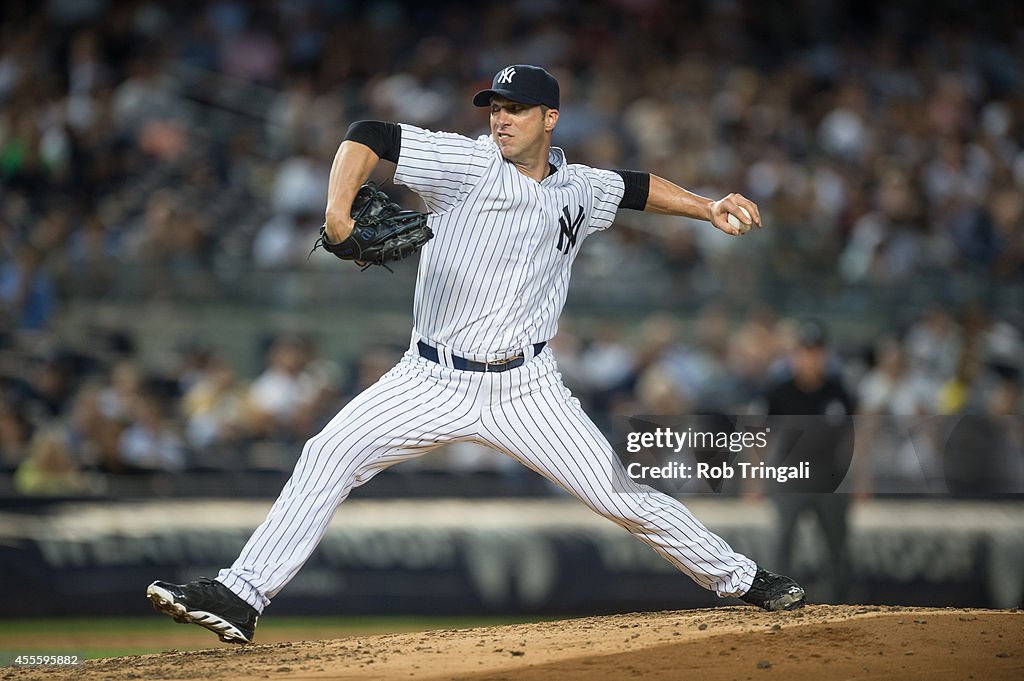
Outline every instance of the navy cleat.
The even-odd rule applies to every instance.
[[[177,622],[195,624],[206,628],[217,634],[221,641],[228,643],[247,644],[252,642],[258,618],[257,611],[221,583],[206,577],[183,585],[177,585],[162,581],[155,581],[147,589],[146,594],[156,610],[169,616]]]
[[[757,606],[769,611],[775,611],[792,610],[803,606],[805,599],[805,590],[789,577],[775,574],[760,568],[758,568],[750,589],[740,599],[747,603]]]

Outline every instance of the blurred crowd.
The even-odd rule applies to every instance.
[[[554,140],[574,162],[651,171],[709,196],[739,190],[758,202],[769,228],[748,239],[729,239],[697,225],[623,210],[618,224],[585,247],[576,268],[586,276],[606,279],[631,268],[706,291],[714,281],[753,276],[811,288],[818,277],[898,289],[931,276],[947,282],[963,276],[997,292],[1024,286],[1024,31],[1015,3],[900,2],[768,3],[651,0],[470,2],[184,1],[52,2],[4,4],[0,11],[0,374],[0,458],[26,491],[46,489],[40,470],[63,471],[71,488],[94,484],[80,476],[199,466],[206,451],[263,451],[253,443],[299,441],[398,354],[369,350],[350,367],[338,358],[322,358],[309,338],[279,337],[267,342],[263,372],[249,377],[210,346],[183,347],[181,370],[153,376],[130,337],[116,333],[83,351],[83,344],[35,343],[75,301],[115,298],[139,303],[180,292],[213,298],[224,293],[240,271],[306,271],[338,264],[306,255],[323,212],[330,162],[349,122],[367,117],[475,135],[486,132],[486,118],[469,100],[505,63],[540,62],[559,77],[564,104]],[[709,301],[688,335],[674,316],[655,316],[631,336],[613,323],[584,332],[568,323],[554,343],[567,380],[600,420],[623,406],[680,414],[689,409],[736,410],[784,368],[794,320],[766,308],[748,312]],[[866,347],[835,347],[837,361],[864,411],[907,414],[1021,413],[1021,322],[980,305],[945,311],[918,300],[922,313]]]
[[[132,338],[120,332],[97,332],[83,345],[89,352],[72,351],[54,338],[40,344],[28,365],[4,363],[0,372],[0,468],[13,475],[14,489],[23,494],[102,494],[107,476],[138,476],[156,472],[225,473],[260,470],[288,473],[301,451],[302,443],[321,429],[348,400],[383,375],[401,357],[402,347],[367,347],[350,361],[323,355],[314,337],[290,333],[270,334],[262,343],[262,367],[251,376],[239,371],[232,357],[207,342],[190,339],[179,342],[172,367],[147,365]],[[870,480],[857,492],[886,491],[927,491],[929,481],[949,472],[950,461],[942,461],[955,439],[949,429],[962,421],[936,417],[967,415],[992,419],[977,439],[958,442],[956,465],[969,464],[977,477],[999,472],[1012,490],[1024,482],[1024,338],[1015,326],[972,307],[954,315],[936,306],[893,332],[867,343],[850,345],[835,333],[822,334],[822,372],[841,380],[853,398],[856,418],[886,416],[880,427],[854,421],[871,460]],[[600,427],[614,439],[619,415],[764,414],[762,404],[771,389],[795,373],[801,321],[761,305],[741,314],[712,302],[701,309],[689,330],[678,316],[656,313],[632,330],[610,322],[586,329],[568,317],[551,344],[565,381]],[[474,445],[464,445],[403,465],[450,472],[489,471],[514,475],[524,471],[511,460]]]
[[[16,490],[31,494],[103,493],[105,475],[142,475],[158,472],[236,472],[246,470],[288,471],[297,459],[303,441],[319,430],[346,400],[381,376],[395,358],[367,353],[351,369],[319,355],[314,338],[296,333],[276,333],[263,340],[262,369],[253,377],[240,376],[230,356],[202,341],[187,338],[178,345],[172,366],[155,367],[142,361],[135,341],[123,332],[94,329],[83,353],[51,338],[34,353],[28,366],[6,365],[0,373],[4,399],[0,404],[0,468],[12,475]]]

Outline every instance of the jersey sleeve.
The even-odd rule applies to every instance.
[[[593,195],[593,208],[590,226],[590,232],[605,230],[613,224],[619,205],[623,198],[625,190],[625,186],[622,176],[615,172],[606,170],[587,168],[586,173],[590,183]]]
[[[448,211],[460,202],[480,179],[488,164],[491,151],[483,139],[476,141],[454,133],[431,131],[402,123],[401,150],[394,179],[397,184],[403,184],[418,194],[431,212],[440,213]]]

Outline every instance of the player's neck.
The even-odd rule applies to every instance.
[[[553,172],[553,166],[549,163],[547,151],[541,159],[531,159],[526,162],[517,160],[511,162],[518,171],[524,175],[540,183]]]
[[[550,143],[538,145],[537,150],[531,150],[521,154],[514,158],[506,158],[520,173],[534,180],[539,183],[551,174],[551,166],[549,162],[550,154]]]

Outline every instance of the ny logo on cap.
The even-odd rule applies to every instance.
[[[498,75],[496,82],[498,84],[511,84],[512,78],[515,74],[515,67],[510,66],[503,69]]]

